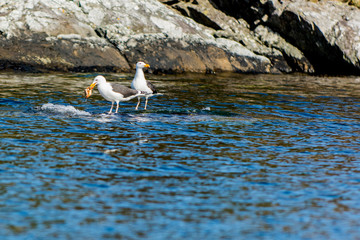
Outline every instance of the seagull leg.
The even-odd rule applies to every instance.
[[[144,109],[146,110],[148,101],[148,97],[146,97],[145,105]]]
[[[138,102],[136,106],[135,111],[136,109],[137,111],[140,104],[140,100],[141,102],[140,97],[138,97]]]
[[[112,105],[108,114],[111,114],[113,108],[114,102],[112,102]]]
[[[117,105],[115,113],[118,113],[119,103],[118,101],[117,104]]]

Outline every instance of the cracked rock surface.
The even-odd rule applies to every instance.
[[[326,2],[317,4],[302,0],[285,1],[271,0],[255,0],[251,1],[231,0],[226,1],[208,0],[69,0],[30,0],[18,1],[12,0],[0,3],[0,69],[14,69],[26,71],[100,71],[126,72],[133,71],[136,61],[143,60],[150,64],[154,72],[176,73],[187,72],[211,72],[223,71],[253,73],[314,72],[356,73],[360,71],[360,41],[359,37],[360,25],[360,9]]]

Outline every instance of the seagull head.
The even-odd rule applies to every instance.
[[[90,89],[92,89],[98,84],[106,83],[106,81],[105,77],[104,77],[100,75],[99,75],[95,77],[91,85],[90,84]]]
[[[136,67],[138,70],[139,68],[142,69],[145,67],[149,68],[150,66],[150,65],[140,61],[141,62],[137,62]]]

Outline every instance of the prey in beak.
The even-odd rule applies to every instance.
[[[91,85],[84,90],[85,96],[85,98],[89,98],[92,94],[93,88],[96,86],[97,82],[93,82]]]

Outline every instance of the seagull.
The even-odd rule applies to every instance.
[[[143,62],[138,62],[136,65],[136,72],[133,80],[131,84],[131,88],[146,94],[145,95],[146,101],[145,100],[145,105],[144,109],[146,110],[148,101],[148,98],[152,96],[157,93],[157,91],[154,86],[153,84],[146,80],[144,75],[143,68],[146,67],[150,67],[150,65]],[[139,95],[138,98],[138,102],[135,109],[137,111],[141,100]]]
[[[140,95],[145,95],[141,91],[135,90],[127,87],[120,84],[114,83],[110,83],[106,81],[105,77],[99,75],[94,78],[94,79],[91,85],[87,88],[86,92],[90,92],[86,95],[87,98],[90,97],[93,88],[97,85],[100,93],[104,98],[112,103],[109,113],[110,115],[112,112],[113,106],[116,101],[117,105],[115,113],[118,113],[119,103],[121,101],[128,101],[136,97],[140,97]]]

